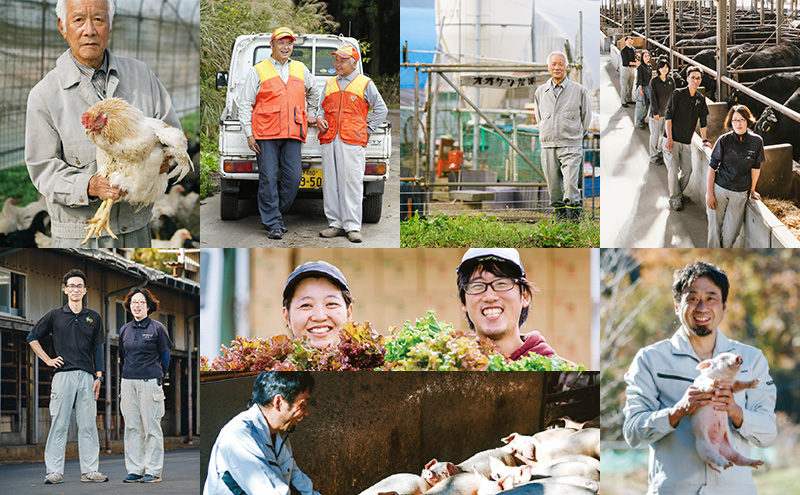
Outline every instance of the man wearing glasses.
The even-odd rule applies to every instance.
[[[538,354],[550,358],[556,354],[553,348],[549,346],[537,331],[521,334],[520,329],[527,319],[534,286],[525,278],[525,272],[518,251],[512,248],[477,249],[473,247],[465,253],[457,270],[457,280],[460,298],[470,329],[475,331],[480,337],[491,339],[511,360],[517,360],[529,354]]]
[[[663,153],[668,175],[668,186],[670,198],[670,207],[676,211],[682,210],[684,203],[689,202],[689,198],[682,194],[689,182],[692,172],[692,155],[691,140],[699,119],[700,127],[700,133],[704,146],[712,148],[707,138],[707,119],[708,111],[704,96],[698,92],[702,79],[702,71],[697,67],[690,67],[687,72],[688,87],[677,89],[673,92],[668,101],[665,117],[665,141]]]
[[[69,300],[65,306],[51,310],[38,321],[28,335],[27,340],[36,355],[50,367],[54,368],[50,396],[51,426],[45,449],[46,478],[45,484],[62,483],[63,477],[66,444],[71,412],[74,404],[78,433],[79,456],[83,482],[106,482],[109,478],[99,472],[99,439],[96,423],[96,404],[103,379],[104,363],[103,346],[105,337],[100,314],[83,306],[83,298],[86,293],[86,276],[81,270],[73,269],[63,277],[64,292]],[[52,359],[44,350],[38,340],[52,334],[57,355]]]

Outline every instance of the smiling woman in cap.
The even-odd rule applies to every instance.
[[[554,349],[547,344],[539,332],[521,334],[520,329],[528,317],[530,304],[535,288],[525,277],[525,273],[518,250],[509,248],[477,249],[473,248],[466,251],[457,270],[457,280],[462,307],[470,327],[481,337],[490,339],[512,360],[519,359],[529,354],[537,354],[547,357],[556,355]]]
[[[352,297],[346,279],[339,269],[324,261],[306,262],[297,267],[288,277],[283,294],[283,312],[286,323],[295,338],[306,337],[310,339],[312,347],[319,349],[339,342],[339,335],[338,331],[345,322],[350,320],[352,315]]]

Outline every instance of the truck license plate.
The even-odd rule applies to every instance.
[[[300,184],[300,189],[312,189],[321,188],[323,179],[321,169],[307,169],[303,171]]]

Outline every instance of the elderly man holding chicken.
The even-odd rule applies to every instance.
[[[97,214],[105,215],[109,232],[116,232],[117,240],[110,234],[91,240],[88,247],[149,247],[151,238],[149,226],[152,204],[146,203],[113,202],[126,196],[128,188],[122,180],[113,181],[98,171],[98,148],[91,138],[89,124],[100,125],[95,121],[82,123],[81,116],[94,104],[115,97],[126,101],[146,118],[160,119],[178,130],[180,125],[169,95],[158,79],[143,62],[115,56],[106,48],[111,35],[115,6],[111,0],[58,0],[56,8],[58,29],[69,45],[69,49],[59,57],[54,68],[30,91],[27,109],[25,159],[31,179],[40,193],[45,196],[52,221],[53,247],[77,247],[86,236],[87,221]],[[164,155],[158,171],[162,174],[169,170],[169,158]]]

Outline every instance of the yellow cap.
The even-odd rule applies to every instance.
[[[287,27],[279,27],[273,31],[271,36],[271,40],[286,38],[290,38],[294,41],[296,41],[293,31]]]
[[[358,52],[355,48],[346,44],[339,47],[336,52],[332,52],[331,55],[339,56],[345,58],[352,58],[357,61],[360,59]]]

